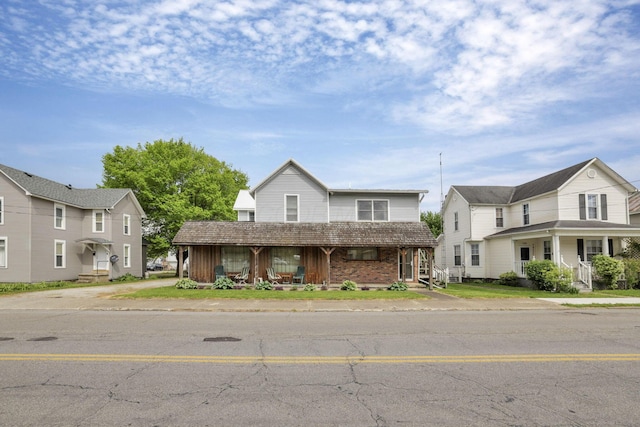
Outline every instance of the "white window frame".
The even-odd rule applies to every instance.
[[[123,247],[123,262],[124,268],[130,268],[131,266],[131,245],[129,244],[124,244]]]
[[[584,241],[585,245],[585,257],[587,262],[591,262],[594,256],[603,254],[604,247],[602,239],[589,239]]]
[[[54,240],[54,269],[62,269],[66,268],[66,240]],[[61,265],[58,265],[58,260],[59,256],[61,261]],[[61,248],[61,253],[58,252],[58,248]]]
[[[131,234],[131,215],[127,214],[123,214],[123,235],[130,236]]]
[[[471,245],[470,243],[471,261],[471,265],[474,266],[480,266],[480,247],[479,243],[472,243]]]
[[[300,198],[298,194],[284,194],[284,222],[289,223],[295,223],[299,222],[300,218],[299,212]],[[291,199],[295,198],[295,219],[290,218],[290,213],[293,214],[293,212],[289,210],[294,208],[292,206],[290,207],[289,203],[290,197]]]
[[[600,216],[599,213],[600,195],[591,193],[592,194],[586,194],[586,204],[585,208],[586,210],[586,216],[587,220],[598,220]]]
[[[462,258],[461,245],[454,245],[453,247],[454,261],[454,266],[462,266]]]
[[[389,222],[390,214],[390,203],[388,199],[356,199],[356,217],[357,221],[362,222]],[[386,209],[376,209],[376,204],[380,204],[384,203]],[[367,217],[361,218],[361,212],[368,214],[370,214],[370,218]],[[363,207],[366,203],[369,205],[366,210],[361,208],[361,203]],[[379,217],[382,213],[383,218]]]
[[[0,225],[4,225],[4,197],[1,197],[0,195]]]
[[[457,211],[455,212],[454,213],[454,231],[459,231],[459,215]]]
[[[105,216],[104,211],[100,210],[95,210],[93,211],[92,220],[92,231],[95,233],[104,233],[105,231]],[[100,215],[102,219],[100,223],[97,220],[98,215]],[[97,224],[101,224],[101,230],[98,230]]]
[[[543,242],[543,258],[546,260],[552,260],[552,243],[550,240],[546,240],[544,241]]]
[[[8,238],[5,236],[0,236],[0,242],[1,242],[5,243],[2,245],[3,250],[1,251],[0,252],[0,268],[8,268]]]
[[[66,206],[64,205],[55,203],[54,206],[54,228],[56,229],[65,230],[66,228]],[[61,216],[59,218],[58,214],[58,210],[62,211],[61,212]],[[58,220],[60,220],[60,225],[58,225]]]
[[[495,214],[496,220],[495,225],[496,223],[496,228],[504,228],[504,209],[501,207],[496,207],[495,210]]]
[[[523,211],[523,225],[530,225],[531,221],[530,214],[530,205],[529,203],[525,203],[521,206],[523,207],[522,213]]]

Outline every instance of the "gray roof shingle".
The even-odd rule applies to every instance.
[[[67,204],[86,209],[97,208],[110,208],[114,206],[128,194],[132,190],[126,189],[79,189],[43,178],[5,165],[0,164],[0,172],[3,173],[23,189],[34,196]]]
[[[189,221],[184,223],[172,242],[177,245],[205,245],[270,246],[283,247],[292,246],[355,247],[436,247],[436,242],[427,225],[422,222],[372,222],[305,223],[229,222],[202,221]]]

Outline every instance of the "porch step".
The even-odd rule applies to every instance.
[[[101,283],[109,281],[109,276],[108,272],[104,271],[97,271],[99,272],[87,273],[79,274],[78,276],[77,283]]]

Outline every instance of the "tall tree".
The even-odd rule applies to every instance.
[[[103,188],[131,188],[147,215],[147,219],[143,226],[145,238],[149,241],[148,254],[153,257],[162,256],[170,249],[172,239],[186,220],[231,220],[235,218],[233,206],[238,191],[247,188],[248,178],[245,173],[232,169],[229,165],[205,153],[203,148],[198,148],[180,139],[157,140],[152,143],[138,144],[137,148],[117,146],[113,148],[113,152],[103,155]]]
[[[437,238],[441,234],[443,229],[442,222],[442,217],[440,213],[428,211],[429,212],[421,212],[420,217],[421,221],[426,223],[433,234],[434,238]]]

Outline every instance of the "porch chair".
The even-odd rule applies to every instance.
[[[282,280],[282,278],[279,274],[275,273],[273,268],[271,267],[270,267],[266,269],[267,273],[267,277],[269,282],[274,285],[278,285],[280,283],[277,281]]]
[[[247,284],[246,280],[248,279],[250,269],[248,268],[250,267],[243,267],[241,272],[235,275],[234,277],[234,281],[235,281],[239,284]]]
[[[226,274],[223,265],[216,265],[214,270],[215,274],[215,280],[226,277]]]
[[[304,284],[306,282],[304,281],[305,275],[305,267],[303,266],[298,266],[296,272],[292,278],[292,283],[296,283],[298,280],[300,284]]]

